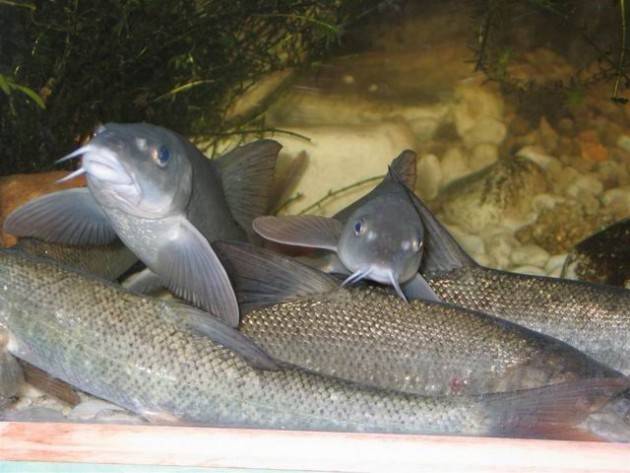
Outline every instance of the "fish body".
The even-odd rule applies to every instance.
[[[331,258],[319,257],[316,264],[321,268],[330,263],[337,272],[350,275],[343,284],[354,283],[366,279],[394,287],[401,298],[406,300],[403,284],[412,284],[416,291],[423,292],[424,299],[439,300],[418,273],[423,252],[424,228],[403,183],[403,179],[411,186],[415,184],[416,154],[408,149],[393,161],[388,174],[378,186],[365,196],[332,218],[310,215],[277,217],[273,216],[257,217],[253,223],[253,228],[262,237],[270,241],[284,245],[308,247],[331,251],[336,255]]]
[[[147,266],[154,277],[181,297],[235,325],[239,316],[237,303],[228,277],[212,249],[211,242],[219,238],[238,240],[246,239],[253,218],[266,210],[276,160],[280,145],[272,140],[261,140],[241,147],[214,161],[209,160],[183,136],[164,128],[144,123],[132,124],[109,123],[99,128],[91,141],[62,160],[82,156],[82,166],[77,173],[86,173],[88,187],[45,195],[14,211],[5,221],[5,230],[19,236],[30,236],[57,243],[91,245],[109,243],[117,237]]]
[[[154,421],[199,423],[225,426],[413,433],[455,433],[469,435],[533,433],[531,429],[567,422],[569,426],[581,421],[626,385],[617,381],[599,381],[504,394],[434,398],[367,388],[290,367],[263,369],[255,366],[241,355],[181,324],[188,312],[166,302],[129,293],[113,285],[16,252],[1,252],[0,257],[0,323],[10,333],[9,350],[16,356],[85,391],[148,417]],[[233,329],[223,325],[223,336],[232,337]]]
[[[335,279],[290,259],[244,244],[218,242],[217,249],[229,272],[245,312],[239,329],[276,359],[323,374],[336,376],[364,384],[422,394],[468,394],[518,390],[581,379],[622,376],[610,369],[560,341],[488,315],[448,304],[414,300],[406,303],[384,287],[339,288]]]

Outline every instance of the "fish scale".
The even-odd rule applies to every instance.
[[[357,382],[410,392],[430,394],[478,393],[530,388],[582,378],[620,375],[561,342],[477,312],[449,305],[416,301],[407,304],[385,289],[377,287],[336,289],[331,293],[314,295],[255,309],[244,317],[239,329],[276,358],[320,373],[338,376]]]
[[[535,417],[535,407],[547,416],[549,405],[541,404],[545,399],[560,410],[567,402],[554,387],[533,392],[497,394],[488,396],[431,398],[363,387],[289,367],[276,370],[262,370],[254,367],[232,351],[175,323],[179,306],[125,292],[113,284],[67,270],[53,264],[12,252],[1,252],[0,260],[0,323],[10,334],[9,350],[18,357],[86,391],[158,421],[178,421],[228,426],[363,431],[480,434],[500,433],[524,419],[530,423]],[[588,412],[595,402],[602,402],[622,387],[617,383],[580,386],[568,396],[568,406],[578,405]],[[568,413],[575,417],[576,409],[572,407]]]
[[[575,281],[523,275],[494,270],[478,266],[463,266],[450,271],[426,273],[427,281],[444,301],[465,307],[486,312],[564,341],[605,364],[630,376],[630,290]]]

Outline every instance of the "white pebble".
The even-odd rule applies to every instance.
[[[547,273],[547,276],[556,278],[560,278],[561,276],[562,270],[562,266],[556,268],[552,271]]]
[[[457,147],[453,147],[446,151],[441,161],[442,187],[459,178],[470,173],[470,170],[467,165],[466,160],[461,150]]]
[[[539,212],[543,210],[547,210],[552,209],[559,203],[565,202],[567,200],[565,198],[550,194],[546,193],[542,193],[535,196],[532,200],[532,207],[535,211]]]
[[[626,151],[630,151],[630,136],[625,134],[621,134],[618,138],[616,143],[618,147],[622,148]]]
[[[567,187],[566,192],[567,195],[577,199],[581,191],[588,193],[595,196],[601,194],[603,190],[603,185],[594,174],[580,175]]]
[[[532,162],[536,164],[543,169],[546,170],[553,166],[561,166],[560,161],[554,157],[547,154],[539,148],[533,145],[529,145],[520,149],[516,154],[517,157],[521,157],[527,159]]]
[[[353,84],[355,83],[355,79],[354,76],[347,74],[342,77],[342,79],[343,83],[348,84]]]
[[[448,230],[468,254],[485,254],[485,249],[483,240],[478,236],[469,234],[465,232],[458,227],[453,225],[448,225],[447,228]]]
[[[511,233],[499,233],[486,237],[485,241],[488,255],[495,261],[495,267],[502,269],[508,268],[510,264],[510,256],[513,251],[513,247],[519,243]]]
[[[619,188],[611,189],[607,191],[602,195],[601,200],[604,205],[608,206],[614,204],[618,205],[623,206],[630,209],[630,189],[626,187],[627,188]]]
[[[515,266],[529,265],[541,268],[545,267],[546,264],[549,259],[549,253],[537,245],[529,244],[515,249],[510,256],[511,263]]]
[[[471,148],[479,144],[490,144],[499,145],[504,139],[507,133],[507,126],[498,119],[488,117],[480,120],[470,129],[461,135],[464,142],[467,146]]]
[[[550,275],[558,269],[561,270],[567,258],[567,253],[562,254],[554,255],[550,257],[545,266],[545,272]]]
[[[495,163],[498,159],[499,151],[497,146],[493,144],[483,143],[475,146],[469,159],[469,167],[471,172],[475,172]]]

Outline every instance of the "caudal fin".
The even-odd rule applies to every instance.
[[[488,394],[482,397],[487,413],[491,435],[562,439],[569,440],[594,440],[599,439],[597,435],[581,428],[580,424],[591,414],[601,408],[618,394],[629,387],[628,379],[621,377],[583,380],[512,392]]]
[[[271,140],[259,140],[235,149],[215,161],[221,172],[223,187],[229,207],[235,219],[243,229],[250,232],[253,219],[266,213],[269,207],[275,167],[277,159],[281,146],[278,142]]]
[[[336,279],[290,258],[284,257],[267,250],[244,243],[218,241],[213,243],[215,249],[233,283],[242,313],[257,307],[274,304],[286,300],[308,295],[326,293],[338,287],[338,283]]]

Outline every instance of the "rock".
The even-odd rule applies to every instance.
[[[416,188],[423,199],[430,200],[434,199],[438,193],[442,179],[442,172],[439,160],[434,154],[426,154],[420,159],[417,168],[417,177]]]
[[[609,189],[615,187],[619,184],[619,177],[622,172],[623,166],[613,160],[609,160],[604,162],[599,163],[596,167],[597,176],[600,181],[603,185],[605,189]]]
[[[443,187],[457,179],[470,173],[466,160],[460,148],[456,147],[452,147],[446,151],[441,161],[441,173],[442,177],[441,186]]]
[[[576,180],[581,174],[574,168],[570,166],[567,166],[557,173],[554,173],[555,183],[555,188],[556,192],[560,193],[564,193],[570,184]]]
[[[562,267],[557,267],[552,270],[553,271],[547,272],[547,276],[550,277],[557,278],[561,278],[562,276]]]
[[[618,138],[616,144],[619,147],[626,151],[630,152],[630,135],[625,134],[621,134]]]
[[[544,276],[545,272],[541,269],[537,267],[528,265],[526,265],[517,267],[511,269],[512,272],[536,276]]]
[[[577,199],[582,205],[584,211],[586,215],[591,216],[597,214],[600,208],[600,203],[599,199],[589,192],[582,190],[581,189],[578,193]]]
[[[82,177],[60,184],[55,183],[57,180],[67,175],[69,171],[55,171],[53,172],[26,174],[18,174],[2,177],[0,179],[0,236],[5,246],[12,246],[16,241],[15,237],[1,230],[2,225],[7,216],[16,208],[41,195],[65,189],[84,186],[86,181]]]
[[[454,237],[466,252],[471,255],[473,254],[478,255],[485,253],[485,249],[483,240],[479,236],[468,234],[458,227],[454,225],[448,225],[447,228],[448,230]]]
[[[484,238],[488,255],[494,260],[494,266],[498,269],[507,269],[510,265],[510,256],[513,252],[513,248],[518,245],[518,241],[516,240],[511,232],[500,233],[492,234]]]
[[[532,200],[532,206],[535,211],[538,212],[542,211],[544,209],[552,209],[559,203],[565,202],[567,200],[562,197],[547,193],[542,193],[535,196]]]
[[[474,147],[468,161],[468,166],[471,172],[475,172],[484,168],[496,162],[498,158],[499,151],[497,145],[485,143],[483,144],[479,144]]]
[[[480,144],[490,144],[499,145],[504,139],[507,133],[507,127],[503,122],[497,119],[489,117],[479,119],[470,129],[460,135],[465,144],[470,148]]]
[[[618,217],[616,218],[624,218],[630,215],[630,187],[623,187],[621,188],[612,189],[603,193],[601,197],[602,204],[612,213]]]
[[[519,266],[528,265],[540,268],[544,268],[549,259],[549,253],[537,245],[529,244],[515,249],[510,256],[511,263],[515,266]]]
[[[570,197],[577,198],[580,192],[584,192],[594,196],[601,194],[603,190],[603,185],[597,178],[597,174],[580,175],[568,186],[565,193]]]
[[[571,119],[567,117],[563,117],[565,118],[561,118],[558,122],[558,129],[561,133],[566,134],[568,135],[573,134],[575,125],[572,119]]]
[[[385,175],[390,162],[405,149],[413,149],[415,145],[414,135],[404,121],[398,121],[374,125],[335,127],[320,126],[293,128],[287,130],[311,138],[310,142],[295,136],[284,134],[270,135],[283,145],[280,155],[279,172],[293,160],[303,155],[307,155],[307,164],[295,192],[300,192],[304,197],[291,203],[283,209],[283,213],[297,213],[326,196],[328,192],[340,189],[362,180]],[[327,200],[318,208],[313,210],[314,214],[330,216],[356,200],[374,187],[380,181],[374,180],[362,185],[358,186]]]
[[[538,147],[529,145],[517,150],[516,156],[524,158],[536,164],[543,169],[551,171],[561,168],[561,163],[554,157],[546,153]]]
[[[582,158],[587,161],[592,161],[596,162],[608,160],[608,149],[600,143],[597,133],[593,130],[585,130],[578,135],[577,139],[581,149]]]
[[[472,84],[462,84],[456,88],[454,95],[454,102],[453,113],[455,125],[458,133],[462,138],[477,126],[482,119],[492,119],[500,123],[503,116],[503,100],[495,94],[480,86]]]
[[[529,220],[532,209],[531,196],[546,191],[546,180],[539,167],[521,158],[501,160],[481,171],[452,182],[442,189],[435,203],[441,205],[442,213],[449,222],[459,225],[466,233],[479,234],[489,225],[518,226]]]
[[[561,253],[563,254],[554,255],[550,257],[545,266],[545,273],[549,274],[557,270],[561,271],[567,257],[567,253]]]

